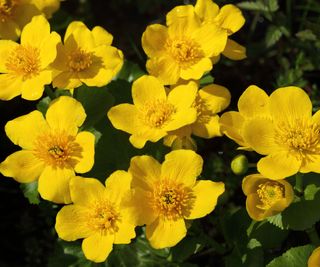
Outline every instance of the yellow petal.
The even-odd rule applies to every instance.
[[[280,88],[274,91],[270,96],[269,100],[270,108],[270,112],[274,120],[283,120],[283,118],[288,119],[293,118],[291,119],[302,118],[311,118],[312,110],[312,104],[309,97],[307,93],[298,87],[290,86],[286,87]]]
[[[243,46],[232,40],[228,38],[227,43],[222,53],[223,55],[232,60],[241,60],[246,58],[246,48]]]
[[[32,182],[38,179],[44,168],[44,165],[41,160],[40,160],[34,156],[32,151],[22,150],[14,153],[8,156],[0,165],[0,171],[4,176],[13,178],[17,181],[21,183],[27,183]]]
[[[61,42],[61,38],[56,32],[52,32],[44,41],[43,39],[43,43],[41,47],[39,47],[40,51],[40,55],[41,67],[43,69],[47,67],[47,66],[55,60],[57,53],[57,44]]]
[[[52,79],[52,72],[48,70],[44,71],[42,71],[36,76],[32,78],[25,80],[23,84],[22,83],[21,91],[22,89],[21,96],[22,98],[28,100],[35,100],[40,99],[42,95],[44,90],[44,86],[51,83]]]
[[[242,131],[245,120],[242,115],[238,112],[232,111],[229,112],[225,112],[221,117],[219,121],[220,125],[220,129],[222,133],[223,133],[231,139],[238,143],[240,145],[245,147],[249,145],[243,140],[242,133]]]
[[[85,238],[93,234],[93,231],[89,228],[88,223],[88,214],[91,211],[79,205],[67,205],[62,208],[57,214],[55,226],[56,231],[59,237],[60,238],[67,241],[73,241],[81,238]]]
[[[143,50],[144,50],[148,57],[153,57],[157,56],[162,53],[163,53],[165,44],[168,38],[167,26],[166,28],[165,26],[158,24],[154,24],[148,26],[143,34],[141,39],[142,43]]]
[[[97,233],[93,235],[84,239],[82,243],[82,249],[85,256],[88,259],[95,262],[104,262],[112,250],[114,239],[114,235],[102,235],[99,233]]]
[[[249,215],[253,220],[260,221],[266,218],[264,210],[257,208],[257,205],[261,204],[261,203],[260,199],[256,193],[254,193],[248,195],[246,201],[246,208]]]
[[[202,58],[197,63],[186,68],[182,68],[180,73],[180,77],[183,79],[188,80],[192,79],[197,80],[201,78],[205,72],[210,71],[212,68],[212,63],[210,59],[208,58]]]
[[[186,236],[187,230],[183,219],[172,220],[168,220],[159,217],[155,222],[151,224],[146,226],[146,236],[150,243],[152,247],[156,249],[160,249],[168,247],[173,247]]]
[[[0,38],[3,39],[17,40],[21,33],[21,29],[17,23],[11,20],[3,22],[1,20],[0,23]]]
[[[132,134],[129,139],[130,143],[135,147],[140,149],[144,147],[144,146],[147,141],[156,142],[160,140],[162,138],[167,135],[166,131],[163,129],[149,128],[145,126],[141,125],[141,128],[137,130],[139,131],[137,132]]]
[[[240,97],[238,101],[238,109],[242,116],[251,118],[252,117],[258,116],[262,116],[266,117],[269,116],[269,98],[265,91],[258,87],[254,85],[251,85],[246,89]]]
[[[95,26],[92,30],[92,34],[94,38],[95,44],[96,46],[105,45],[111,45],[113,40],[113,36],[107,31],[103,28],[99,26]]]
[[[119,228],[117,232],[115,234],[114,244],[127,244],[131,243],[131,239],[135,238],[136,235],[135,230],[135,226],[129,222],[127,221],[122,221],[116,225],[119,227]]]
[[[320,163],[319,165],[320,159],[320,155],[313,154],[312,153],[308,159],[308,155],[306,159],[306,160],[303,161],[301,167],[300,172],[305,173],[311,172],[320,173]]]
[[[82,83],[80,79],[77,76],[70,72],[63,72],[54,77],[53,82],[53,86],[58,88],[61,89],[73,89],[78,87],[82,85]]]
[[[72,33],[76,30],[80,28],[87,28],[85,24],[81,21],[72,21],[68,26],[65,33],[64,38],[64,42],[66,42],[66,41],[71,34],[72,36]]]
[[[231,95],[228,89],[222,86],[216,84],[213,84],[206,86],[199,90],[199,94],[200,98],[204,101],[207,107],[212,113],[216,113],[220,112],[229,106],[231,98]]]
[[[203,161],[201,157],[193,151],[189,150],[177,150],[169,153],[165,156],[165,160],[162,165],[161,170],[161,178],[176,181],[177,183],[181,183],[188,187],[192,187],[195,183],[197,178],[200,174],[202,170]]]
[[[204,138],[208,138],[207,139],[222,135],[220,128],[219,121],[219,116],[217,115],[213,116],[211,116],[209,120],[204,123],[200,121],[201,122],[197,122],[197,121],[191,125],[192,129],[192,133],[197,136]]]
[[[197,94],[198,88],[197,84],[194,82],[189,82],[188,84],[184,85],[180,85],[171,90],[169,94],[168,95],[168,101],[174,105],[178,110],[183,109],[185,109],[191,107],[191,106],[195,100]]]
[[[171,57],[165,56],[161,57],[158,57],[150,59],[147,61],[146,66],[147,69],[150,74],[158,78],[163,84],[167,85],[176,84],[180,77],[180,68],[178,64],[174,61],[173,61]]]
[[[247,196],[252,193],[255,193],[258,188],[258,185],[262,182],[260,181],[266,179],[265,177],[260,174],[256,173],[257,174],[252,174],[245,177],[242,182],[242,189],[245,195]]]
[[[167,13],[166,18],[166,25],[169,26],[182,20],[187,20],[190,18],[196,19],[194,18],[195,16],[194,7],[191,5],[179,5],[181,6],[177,6]]]
[[[145,104],[149,102],[157,99],[161,99],[165,100],[166,98],[166,94],[164,86],[161,84],[159,80],[152,76],[145,75],[133,82],[132,89],[132,94],[133,102],[138,108],[140,107],[144,108]]]
[[[195,108],[193,107],[189,108],[187,108],[179,110],[174,114],[168,124],[163,127],[163,130],[167,131],[166,132],[175,130],[179,128],[187,125],[192,123],[196,121],[197,117],[197,113]],[[167,134],[168,133],[164,134],[167,135]]]
[[[1,57],[0,66],[0,73],[5,73],[9,71],[7,71],[6,62],[11,52],[18,47],[18,45],[17,43],[10,40],[0,40],[0,59]]]
[[[201,180],[196,183],[192,190],[195,197],[195,200],[191,209],[190,213],[185,216],[186,219],[193,219],[200,218],[205,216],[213,211],[217,203],[219,197],[225,190],[225,185],[221,182],[215,182],[207,180]]]
[[[227,41],[227,35],[226,31],[220,28],[214,24],[204,24],[199,28],[192,33],[192,38],[197,41],[198,45],[199,44],[203,51],[205,56],[208,57],[217,56],[221,53],[222,53],[226,45]]]
[[[130,190],[132,178],[131,174],[128,172],[119,170],[114,172],[107,178],[105,182],[107,195],[108,195],[108,199],[113,203],[120,205],[121,202],[126,195],[130,193]]]
[[[273,153],[282,149],[280,145],[274,140],[276,135],[273,123],[270,119],[257,117],[245,123],[243,130],[243,138],[245,142],[257,152],[263,155],[267,155]]]
[[[69,187],[69,183],[70,179],[75,175],[73,169],[63,169],[57,168],[55,169],[50,166],[46,166],[39,178],[38,190],[42,198],[56,203],[63,203],[67,204],[71,202]]]
[[[69,179],[71,179],[69,183],[70,187],[70,191],[72,202],[78,205],[91,207],[90,206],[90,204],[96,200],[101,198],[106,195],[105,194],[105,188],[102,183],[98,180],[94,178],[83,178],[79,176],[74,176]]]
[[[200,17],[201,21],[209,23],[213,21],[214,18],[218,15],[219,11],[219,6],[211,0],[197,0],[196,4],[195,5],[195,10],[196,14]]]
[[[320,247],[317,247],[312,253],[308,260],[308,267],[319,267],[320,257]]]
[[[49,128],[41,112],[39,111],[33,111],[28,114],[21,116],[13,120],[7,122],[5,129],[6,133],[9,138],[14,144],[18,145],[23,148],[28,149],[33,149],[36,138],[43,133],[49,130]]]
[[[74,135],[78,132],[78,128],[82,125],[86,117],[86,114],[84,109],[80,102],[71,97],[66,96],[62,96],[52,101],[47,111],[46,115],[46,119],[49,125],[52,129],[60,131],[64,131],[70,135]]]
[[[244,24],[245,20],[242,14],[241,10],[234,5],[230,4],[227,4],[222,7],[218,15],[215,19],[215,22],[221,27],[226,30],[227,30],[229,35],[234,33],[238,31]]]
[[[64,38],[65,40],[64,44],[68,51],[73,50],[78,47],[79,47],[85,51],[91,51],[95,46],[95,41],[93,35],[92,35],[90,30],[83,24],[74,24],[70,33],[70,34],[66,39],[66,34]]]
[[[280,153],[272,154],[259,160],[258,164],[257,165],[258,171],[264,176],[271,179],[282,179],[291,176],[295,174],[299,171],[301,165],[301,161],[287,152],[278,152]]]
[[[139,124],[138,117],[138,112],[137,107],[131,104],[121,104],[111,108],[108,112],[107,115],[112,124],[116,129],[121,130],[127,132],[131,134],[138,130],[137,129]]]
[[[75,142],[79,144],[82,150],[81,153],[81,158],[74,168],[77,173],[84,173],[90,171],[94,163],[94,153],[95,137],[92,133],[84,131],[79,133],[76,137],[76,138]]]
[[[22,87],[23,85],[23,81],[19,78],[13,75],[9,74],[0,74],[0,89],[1,87],[0,94],[0,99],[3,100],[10,100],[15,97],[21,94]]]
[[[161,164],[156,160],[152,157],[144,155],[145,156],[136,156],[132,158],[130,162],[129,173],[131,173],[132,177],[132,188],[139,187],[147,191],[152,190],[153,186],[153,182],[154,183],[160,180],[161,170]]]

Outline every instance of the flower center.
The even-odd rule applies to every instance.
[[[203,53],[198,43],[191,39],[183,40],[176,40],[168,39],[165,45],[165,48],[169,53],[174,60],[183,68],[187,68],[195,64],[203,57]]]
[[[189,214],[194,202],[195,198],[190,188],[186,187],[182,184],[178,184],[173,181],[164,180],[157,184],[156,184],[153,192],[152,203],[153,209],[158,212],[160,216],[163,216],[168,219],[175,220]]]
[[[273,206],[276,202],[284,198],[285,196],[285,189],[283,185],[275,181],[268,181],[264,183],[259,185],[258,188],[257,193],[262,203],[261,205],[257,205],[258,208],[266,210]]]
[[[157,99],[149,102],[145,104],[143,109],[141,111],[141,119],[144,123],[152,128],[160,128],[168,122],[171,118],[171,117],[175,112],[175,107],[171,104],[169,103],[165,100],[161,100]]]
[[[18,4],[18,0],[0,0],[0,22],[4,22],[9,18],[12,16],[14,9]]]
[[[61,132],[63,133],[50,133],[44,134],[39,136],[35,142],[34,155],[40,159],[46,164],[51,166],[55,168],[74,168],[79,161],[82,157],[81,155],[82,149],[79,144],[75,141],[75,137],[65,134],[67,133]]]
[[[8,70],[18,76],[22,76],[23,80],[28,79],[39,74],[40,68],[40,54],[39,49],[28,45],[24,46],[23,45],[19,45],[10,53],[6,63],[6,66]]]
[[[196,122],[204,124],[208,123],[213,115],[207,104],[198,94],[192,106],[196,108],[197,112],[197,120]]]
[[[106,233],[112,234],[118,231],[119,227],[118,229],[117,223],[121,221],[120,219],[120,215],[109,201],[104,200],[100,200],[95,202],[92,206],[88,215],[88,223],[89,227],[95,231],[99,231],[102,234],[108,234]]]
[[[309,153],[314,153],[319,154],[319,149],[320,129],[318,125],[307,120],[299,119],[294,120],[296,121],[290,122],[280,123],[277,128],[275,133],[276,137],[276,141],[278,144],[287,146],[291,150],[298,153],[300,156],[304,157]]]
[[[68,57],[68,65],[71,71],[72,70],[74,72],[80,72],[85,70],[91,66],[93,62],[92,57],[93,57],[92,53],[87,52],[81,49],[82,48],[77,48],[76,50],[71,53]]]

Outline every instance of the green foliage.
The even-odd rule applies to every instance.
[[[30,204],[37,204],[37,206],[40,202],[40,200],[38,190],[38,181],[36,181],[29,183],[21,184],[20,187],[24,195],[28,200]]]

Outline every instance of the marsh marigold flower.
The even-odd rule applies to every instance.
[[[167,14],[167,26],[156,24],[148,26],[142,36],[142,46],[149,59],[146,66],[149,73],[158,78],[165,84],[176,84],[180,78],[187,80],[193,79],[197,80],[201,78],[205,72],[210,71],[212,67],[211,57],[218,56],[225,48],[227,40],[227,33],[215,24],[203,24],[194,16],[186,16],[171,23],[169,20],[175,9]]]
[[[235,60],[240,60],[246,58],[246,48],[235,42],[228,37],[233,34],[239,30],[244,24],[245,20],[242,14],[241,10],[234,5],[230,4],[224,5],[220,9],[218,5],[211,0],[197,0],[197,1],[194,7],[190,5],[179,6],[173,9],[167,16],[167,25],[169,25],[176,22],[177,20],[186,19],[191,16],[195,16],[200,21],[202,25],[213,24],[217,27],[223,31],[225,31],[228,36],[227,42],[222,54],[230,59]],[[215,62],[217,60],[216,58],[212,60]]]
[[[249,144],[244,139],[243,135],[243,131],[244,127],[248,122],[257,117],[265,118],[269,117],[269,96],[265,92],[265,91],[255,85],[251,85],[246,89],[240,97],[238,101],[238,111],[231,111],[223,113],[219,121],[220,125],[221,132],[240,145],[240,149],[248,150],[252,150]]]
[[[105,85],[110,82],[112,78],[116,75],[121,68],[123,63],[123,55],[121,51],[111,45],[113,36],[101,27],[97,26],[90,31],[86,26],[86,25],[79,21],[75,21],[69,24],[64,37],[64,44],[59,44],[57,52],[57,57],[53,64],[51,65],[55,72],[55,76],[53,80],[53,86],[62,89],[73,89],[78,87],[84,83],[89,86],[96,86],[100,87]]]
[[[168,134],[168,132],[179,128],[185,125],[192,123],[196,120],[196,109],[192,105],[195,100],[197,91],[197,86],[193,81],[185,85],[181,85],[174,88],[167,96],[165,88],[156,77],[145,75],[133,82],[132,91],[133,104],[122,104],[112,107],[108,113],[108,117],[115,128],[127,132],[131,134],[129,141],[136,147],[141,149],[148,140],[154,142],[156,142]]]
[[[274,179],[279,179],[293,175],[299,172],[305,173],[310,172],[320,173],[320,111],[316,112],[312,117],[312,104],[308,95],[301,88],[291,86],[277,89],[269,96],[269,109],[270,117],[264,117],[258,116],[250,120],[243,128],[243,136],[245,140],[253,150],[265,156],[259,160],[257,166],[258,170],[263,176]]]
[[[231,95],[227,88],[216,84],[212,84],[201,88],[203,89],[198,90],[197,95],[194,102],[192,106],[196,108],[197,112],[197,118],[195,122],[179,129],[175,131],[169,132],[169,136],[165,137],[164,143],[168,146],[172,146],[174,142],[180,139],[180,141],[184,140],[186,141],[190,140],[190,135],[192,134],[196,136],[209,139],[218,136],[223,136],[220,130],[219,117],[218,113],[225,109],[230,104]]]
[[[50,84],[52,80],[52,71],[48,69],[48,65],[53,62],[56,56],[56,46],[60,41],[60,37],[57,33],[53,32],[50,33],[50,26],[47,20],[41,15],[33,18],[32,21],[25,26],[22,31],[20,44],[14,42],[9,40],[0,40],[0,53],[1,57],[0,68],[0,96],[0,100],[9,100],[21,94],[22,98],[29,100],[34,100],[38,99],[42,96],[45,84]]]
[[[45,119],[40,111],[35,111],[10,121],[5,126],[5,131],[7,135],[13,143],[22,147],[22,150],[9,155],[0,165],[0,172],[5,176],[14,178],[17,182],[26,183],[38,180],[38,190],[42,198],[58,203],[70,203],[69,181],[75,172],[80,173],[84,173],[88,171],[92,168],[94,160],[94,135],[87,131],[78,132],[86,117],[85,111],[80,103],[71,97],[62,96],[51,103],[46,113]]]
[[[224,192],[224,184],[221,182],[215,182],[207,180],[196,181],[202,170],[203,161],[201,157],[191,150],[176,150],[165,155],[165,161],[161,164],[153,158],[149,156],[137,156],[132,158],[130,163],[129,172],[133,177],[131,186],[134,191],[134,199],[139,217],[139,224],[146,224],[146,236],[152,246],[157,249],[174,246],[185,237],[187,231],[185,221],[203,217],[212,212],[216,205],[218,197]]]
[[[70,193],[73,204],[65,206],[57,213],[55,229],[62,240],[72,241],[83,238],[82,249],[86,258],[95,262],[104,262],[112,250],[113,244],[127,244],[131,242],[131,239],[135,237],[135,215],[125,199],[131,195],[130,189],[131,175],[124,171],[116,171],[105,181],[105,188],[97,179],[76,177],[72,178],[70,182]]]
[[[47,18],[51,18],[53,13],[57,11],[60,7],[60,1],[62,0],[31,0],[34,4],[40,11],[44,13]]]
[[[320,267],[320,247],[317,247],[312,253],[309,258],[308,261],[308,267]]]
[[[268,217],[275,215],[281,212],[288,207],[291,203],[294,195],[293,190],[291,186],[287,181],[283,180],[274,180],[266,178],[260,174],[253,174],[246,176],[243,180],[242,185],[242,189],[244,193],[247,197],[246,202],[246,208],[248,213],[251,218],[257,221],[261,221]]]

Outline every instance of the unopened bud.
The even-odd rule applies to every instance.
[[[248,160],[245,155],[241,154],[233,158],[233,160],[231,162],[231,168],[234,174],[239,175],[243,175],[247,172],[248,168]]]

